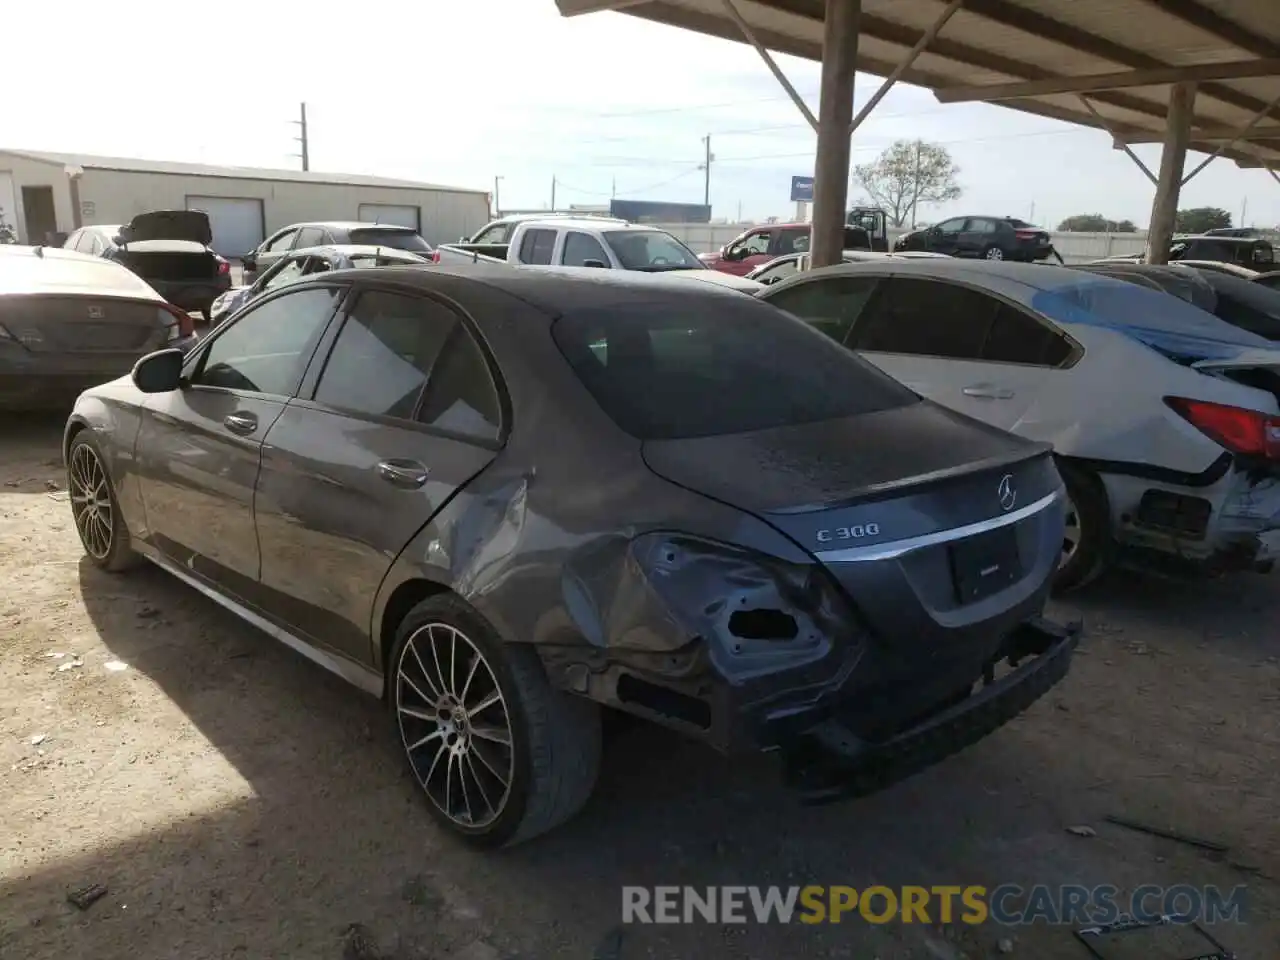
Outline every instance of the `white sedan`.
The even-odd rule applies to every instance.
[[[888,261],[848,264],[802,273],[759,294],[837,339],[922,395],[1006,431],[1052,443],[1072,502],[1058,582],[1061,589],[1084,584],[1117,558],[1159,568],[1270,569],[1280,549],[1280,352],[1269,341],[1234,327],[1176,297],[1124,281],[1051,265],[955,260]]]

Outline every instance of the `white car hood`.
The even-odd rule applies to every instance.
[[[748,293],[754,293],[765,288],[765,285],[744,277],[708,269],[702,270],[696,269],[672,271],[666,275],[675,277],[688,278],[715,284]]]

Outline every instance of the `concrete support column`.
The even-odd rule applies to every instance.
[[[1165,136],[1156,190],[1148,231],[1148,261],[1155,264],[1166,264],[1173,234],[1194,108],[1196,88],[1194,83],[1174,84],[1170,95]]]
[[[815,268],[840,263],[849,181],[851,149],[850,126],[852,121],[861,0],[826,0],[821,85],[815,170],[811,250],[811,263]]]

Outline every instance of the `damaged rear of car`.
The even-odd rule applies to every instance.
[[[1040,619],[1064,533],[1063,489],[1049,449],[936,406],[771,306],[717,296],[702,302],[619,303],[608,308],[567,311],[553,324],[553,338],[593,400],[625,434],[639,441],[643,468],[666,484],[670,501],[702,503],[684,510],[687,518],[575,556],[566,564],[563,589],[582,635],[605,655],[583,660],[583,649],[547,648],[551,673],[594,699],[693,734],[724,751],[781,750],[792,780],[813,801],[873,790],[978,740],[1033,702],[1066,674],[1076,634]]]

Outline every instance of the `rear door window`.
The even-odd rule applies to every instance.
[[[862,313],[879,283],[876,277],[842,277],[811,281],[786,288],[767,298],[769,303],[798,317],[839,343],[845,342],[853,325]]]
[[[1073,353],[1073,346],[1066,337],[1043,322],[1005,303],[999,303],[986,341],[982,350],[982,359],[993,362],[1026,364],[1039,366],[1056,367],[1065,363]]]
[[[519,250],[519,259],[522,263],[532,265],[551,265],[557,232],[547,229],[529,229],[523,236]]]
[[[707,298],[620,302],[610,307],[566,312],[552,327],[553,338],[579,379],[607,415],[626,432],[642,440],[674,439],[749,432],[834,419],[918,403],[917,394],[792,316],[749,298]]]
[[[315,401],[364,414],[412,420],[433,366],[459,319],[448,307],[426,297],[376,290],[363,291],[348,313],[317,385]]]
[[[867,311],[856,325],[848,344],[856,350],[971,360],[982,359],[984,345],[1000,303],[987,295],[966,287],[934,280],[894,277],[889,281],[871,309]]]

